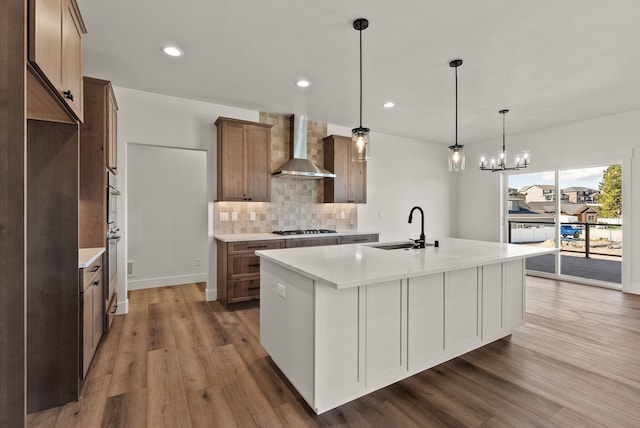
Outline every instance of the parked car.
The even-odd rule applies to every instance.
[[[564,237],[568,237],[579,238],[580,234],[582,233],[582,229],[573,227],[574,226],[566,225],[561,225],[561,235]]]

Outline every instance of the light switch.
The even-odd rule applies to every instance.
[[[283,298],[287,297],[284,295],[286,294],[285,292],[286,288],[284,284],[278,283],[277,286],[277,294]]]
[[[346,218],[346,214],[345,211],[341,211],[341,219],[345,219]]]
[[[255,212],[251,212],[250,215],[250,221],[255,221],[256,219],[256,214]]]
[[[236,212],[232,212],[232,221],[237,221],[238,219],[238,213]]]
[[[225,221],[229,221],[229,219],[228,212],[220,212],[219,215],[219,221],[223,222]]]

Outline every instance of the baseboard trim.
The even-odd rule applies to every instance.
[[[205,289],[205,297],[206,301],[213,301],[217,300],[217,289]]]
[[[128,279],[127,284],[127,288],[129,291],[169,286],[186,284],[203,282],[207,282],[208,278],[208,273],[200,273],[202,274],[185,275],[169,277],[163,277],[147,279],[135,280]]]

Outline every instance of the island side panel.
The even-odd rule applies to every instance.
[[[506,327],[509,334],[517,327],[524,325],[525,321],[525,267],[524,269],[525,258],[504,263],[504,276],[506,307]]]
[[[480,345],[481,340],[480,333],[480,302],[478,272],[478,268],[468,268],[445,273],[445,350],[450,357],[460,355]]]
[[[481,268],[482,281],[481,285],[482,289],[482,339],[483,343],[487,343],[491,341],[499,339],[505,335],[504,284],[503,279],[503,263],[495,263],[497,264],[486,265]]]
[[[365,286],[338,290],[331,285],[315,282],[315,320],[316,350],[315,356],[316,372],[316,405],[311,407],[319,414],[365,394],[365,355],[364,351],[365,323]]]
[[[312,280],[273,263],[263,257],[261,261],[260,286],[260,340],[262,345],[279,368],[310,406],[314,407],[314,327],[314,286]]]
[[[406,295],[407,291],[406,281],[396,280],[366,286],[366,304],[365,308],[366,316],[366,340],[365,344],[366,368],[366,390],[371,391],[383,387],[407,375],[406,357],[407,305]]]
[[[442,362],[445,349],[444,344],[444,274],[434,274],[409,279],[407,296],[408,304],[408,368],[413,374]]]

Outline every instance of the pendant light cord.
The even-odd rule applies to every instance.
[[[503,117],[503,141],[502,150],[504,154],[506,152],[505,139],[505,118],[506,112],[504,112],[502,113]]]
[[[360,128],[362,128],[362,101],[363,87],[362,82],[363,78],[362,69],[362,29],[359,30],[360,46],[359,50],[360,56],[360,95],[359,99],[360,107],[360,118],[359,122],[360,124]]]
[[[455,70],[455,146],[459,145],[458,144],[458,86],[457,71],[458,67],[456,65]]]

